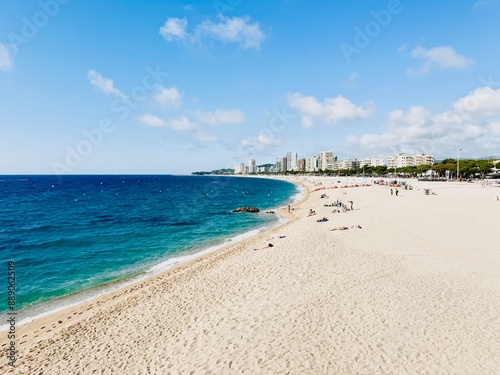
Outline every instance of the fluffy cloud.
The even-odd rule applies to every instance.
[[[186,28],[188,23],[186,19],[172,18],[168,18],[163,26],[159,29],[159,34],[162,35],[165,40],[170,42],[174,40],[180,40],[185,39],[187,35]]]
[[[490,87],[482,87],[474,90],[464,97],[460,99],[453,104],[453,111],[462,118],[469,120],[481,119],[489,117],[500,116],[500,89],[495,90]]]
[[[141,116],[139,116],[139,121],[148,126],[153,127],[164,127],[166,126],[166,122],[164,120],[157,116],[150,114],[145,114]]]
[[[226,110],[218,109],[211,112],[207,112],[197,111],[195,114],[198,121],[204,123],[213,125],[222,124],[238,124],[242,123],[245,119],[244,113],[237,109],[230,109]]]
[[[179,116],[181,117],[171,119],[168,121],[166,126],[170,128],[171,129],[181,131],[191,130],[196,128],[198,127],[185,116]]]
[[[469,154],[484,152],[498,153],[498,144],[500,140],[500,89],[495,90],[490,87],[482,87],[472,91],[452,104],[449,110],[433,115],[429,114],[423,107],[413,107],[405,111],[397,110],[389,113],[387,131],[382,134],[365,134],[361,136],[350,135],[346,140],[351,144],[359,145],[364,148],[389,153],[393,150],[411,153],[426,152],[441,156],[451,155],[457,146],[466,147]]]
[[[112,94],[123,98],[125,96],[119,89],[115,88],[112,80],[108,78],[104,77],[94,70],[90,70],[88,73],[88,78],[91,84],[92,85],[98,88],[106,94]]]
[[[16,52],[16,48],[13,46],[6,44],[0,43],[0,70],[6,71],[6,72],[11,70],[14,66],[13,57],[14,56]]]
[[[192,43],[199,43],[206,38],[219,41],[237,43],[244,49],[259,49],[261,43],[267,38],[258,22],[252,22],[249,16],[241,17],[231,17],[219,16],[218,21],[206,20],[195,26],[192,33],[187,33],[187,25],[188,23],[186,19],[172,18],[168,18],[164,25],[160,29],[159,33],[163,36],[166,41],[171,42],[175,40],[181,40],[188,41]]]
[[[171,108],[177,108],[181,106],[182,102],[182,95],[176,87],[172,87],[168,88],[161,85],[159,85],[157,90],[155,94],[154,93],[154,98],[156,101],[164,106]]]
[[[426,75],[432,68],[451,69],[462,69],[472,64],[472,59],[459,54],[450,46],[442,46],[426,49],[421,46],[418,46],[410,52],[410,56],[416,59],[423,60],[420,66],[415,69],[412,68],[408,69],[408,74],[415,75]]]
[[[250,17],[247,16],[243,17],[221,17],[217,23],[207,19],[197,26],[195,35],[204,36],[226,42],[234,42],[239,44],[242,48],[247,49],[252,48],[259,49],[261,43],[266,37],[258,22],[251,23]]]
[[[321,102],[312,96],[305,96],[299,93],[288,94],[287,101],[289,106],[302,114],[302,123],[304,127],[308,128],[313,126],[315,119],[328,124],[333,124],[339,121],[360,119],[368,117],[372,115],[374,111],[373,105],[369,102],[366,107],[357,106],[348,99],[342,96],[338,96],[334,98],[327,98]]]
[[[282,141],[274,137],[274,134],[263,131],[259,133],[256,137],[251,137],[243,139],[240,143],[241,147],[249,152],[255,152],[257,151],[262,152],[266,150],[275,150],[275,146],[279,145]]]

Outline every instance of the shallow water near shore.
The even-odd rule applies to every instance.
[[[7,262],[14,261],[16,265],[16,309],[26,311],[45,303],[53,310],[62,296],[66,298],[65,305],[85,295],[100,294],[115,288],[118,282],[135,279],[158,272],[189,259],[201,251],[206,251],[225,244],[244,233],[250,234],[278,223],[278,217],[265,211],[289,203],[298,192],[296,186],[287,182],[267,179],[203,176],[66,176],[59,179],[55,176],[0,176],[0,237],[1,267],[7,270]],[[245,213],[237,214],[230,212],[238,206],[257,206],[264,212],[256,214]],[[4,304],[0,308],[3,314],[8,307]]]

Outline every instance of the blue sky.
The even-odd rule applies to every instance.
[[[0,173],[171,173],[180,174],[226,167],[255,158],[258,164],[272,162],[289,151],[297,151],[300,157],[312,156],[329,149],[340,159],[374,157],[384,158],[397,152],[434,154],[437,158],[454,157],[459,147],[463,158],[500,155],[500,51],[500,0],[415,1],[407,0],[373,1],[265,1],[235,0],[205,1],[98,1],[56,0],[22,1],[0,0]]]

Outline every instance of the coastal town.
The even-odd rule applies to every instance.
[[[390,155],[385,158],[375,157],[369,157],[361,159],[345,159],[341,160],[331,151],[323,151],[314,156],[299,158],[297,152],[287,152],[283,157],[276,157],[276,163],[258,164],[256,159],[249,159],[247,163],[238,163],[232,168],[214,170],[210,172],[193,172],[194,175],[283,175],[294,174],[317,175],[321,174],[328,175],[407,177],[427,178],[434,180],[473,179],[500,179],[500,158],[495,156],[478,159],[471,159],[447,158],[439,161],[432,155],[423,153],[412,155],[401,153]]]

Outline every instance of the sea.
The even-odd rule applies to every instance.
[[[0,176],[0,274],[4,284],[0,289],[0,314],[5,315],[9,310],[7,274],[14,266],[15,278],[15,309],[18,321],[25,321],[77,303],[162,271],[193,258],[277,225],[281,219],[273,211],[298,199],[301,194],[300,188],[288,182],[274,179],[218,176],[130,175],[44,176]],[[252,206],[260,208],[261,213],[232,213],[239,206]],[[2,319],[0,328],[6,328]]]

